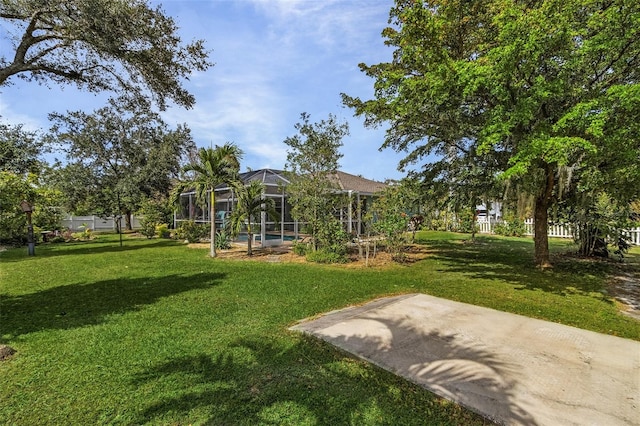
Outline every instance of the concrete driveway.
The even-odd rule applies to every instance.
[[[640,342],[615,337],[512,314],[420,294],[410,294],[376,300],[366,304],[328,313],[319,318],[302,322],[291,328],[317,337],[420,385],[441,396],[459,403],[499,424],[512,425],[640,425]]]

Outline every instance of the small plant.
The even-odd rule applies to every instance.
[[[73,234],[71,230],[67,228],[61,232],[61,235],[65,242],[67,242],[73,240]]]
[[[79,228],[84,228],[83,230],[79,232],[69,233],[67,235],[62,236],[65,236],[65,240],[75,240],[86,241],[91,240],[95,238],[93,232],[94,231],[90,228],[86,227],[84,225]],[[67,236],[68,235],[69,238],[67,238]]]
[[[198,242],[207,235],[208,229],[207,227],[197,223],[194,221],[187,221],[183,222],[177,230],[176,234],[179,239],[183,239],[190,243]]]
[[[94,238],[93,231],[92,229],[87,227],[83,232],[83,239],[86,240],[90,240]]]
[[[156,235],[161,238],[170,238],[170,232],[168,224],[157,224],[155,228]]]
[[[470,234],[479,232],[479,226],[475,222],[474,217],[472,213],[467,211],[463,211],[458,215],[458,219],[457,228],[455,231],[463,233],[468,233]]]
[[[231,248],[231,237],[228,232],[222,231],[220,231],[216,233],[215,243],[216,249],[226,250]]]
[[[516,218],[511,218],[495,225],[493,229],[493,232],[498,235],[506,236],[521,237],[526,234],[526,229],[525,225],[523,221]]]
[[[293,253],[299,256],[305,256],[307,253],[309,249],[309,245],[306,243],[300,242],[296,242],[292,245],[292,249]]]
[[[153,238],[156,234],[156,223],[152,221],[149,221],[145,219],[143,219],[142,221],[141,219],[141,224],[140,233],[145,236],[149,239]]]
[[[309,251],[306,255],[306,259],[311,262],[328,264],[337,263],[346,263],[347,259],[344,254],[341,254],[326,248],[322,248],[315,251]]]

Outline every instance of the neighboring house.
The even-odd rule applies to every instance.
[[[274,199],[276,209],[281,219],[277,222],[270,221],[263,213],[261,220],[261,233],[255,236],[257,242],[262,243],[262,247],[281,244],[286,240],[294,240],[299,238],[303,226],[291,218],[291,209],[286,192],[286,186],[290,183],[282,170],[263,169],[243,173],[239,176],[245,184],[255,179],[263,182],[265,186],[264,196]],[[362,218],[370,205],[375,194],[386,188],[386,184],[370,180],[339,171],[330,178],[340,193],[346,194],[351,201],[339,213],[339,217],[348,232],[358,235],[365,231]],[[174,221],[177,227],[183,221],[191,220],[201,223],[210,223],[208,206],[203,208],[197,204],[195,192],[191,191],[180,194],[180,207],[174,215]],[[234,194],[231,188],[226,185],[219,185],[215,190],[215,222],[218,229],[224,228],[235,203]]]
[[[476,206],[476,216],[477,221],[482,222],[494,222],[502,220],[502,212],[501,214],[502,207],[502,203],[497,201],[492,201],[488,203]],[[490,207],[487,210],[487,204]]]

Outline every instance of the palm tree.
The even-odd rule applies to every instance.
[[[231,184],[238,180],[239,169],[240,167],[239,162],[243,154],[242,150],[233,143],[228,142],[221,146],[217,146],[214,148],[201,148],[198,153],[198,162],[187,165],[182,169],[186,172],[194,172],[194,178],[190,183],[193,185],[196,192],[196,197],[199,203],[204,206],[207,204],[207,195],[210,194],[209,199],[209,216],[211,221],[210,238],[210,257],[216,257],[215,242],[215,188],[218,184],[225,183]]]
[[[270,217],[276,221],[278,220],[278,215],[275,209],[274,199],[263,196],[265,187],[263,183],[259,181],[252,181],[247,185],[237,181],[233,186],[237,202],[231,214],[230,223],[231,229],[231,233],[234,237],[238,235],[244,225],[246,225],[248,237],[247,240],[247,255],[252,255],[253,224],[260,221],[261,212],[266,212]]]

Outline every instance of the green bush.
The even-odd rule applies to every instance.
[[[80,232],[71,233],[71,240],[77,240],[86,241],[94,239],[93,231],[89,228],[86,228],[86,229]]]
[[[508,235],[509,230],[508,229],[508,224],[505,222],[499,222],[494,225],[492,230],[494,234],[499,235],[505,236]]]
[[[526,232],[526,228],[523,220],[515,219],[509,222],[509,228],[512,235],[513,236],[517,237],[521,237],[525,236]]]
[[[324,250],[336,253],[343,256],[346,252],[346,246],[349,239],[349,234],[345,231],[341,222],[336,219],[326,221],[323,225],[317,232],[317,246]]]
[[[170,236],[170,232],[168,224],[157,224],[155,228],[156,235],[157,235],[161,238],[169,238]]]
[[[467,211],[463,211],[465,212],[460,213],[458,217],[458,226],[456,230],[457,232],[466,233],[473,233],[479,231],[479,226],[475,222],[474,217],[472,213]]]
[[[209,231],[209,227],[205,224],[199,224],[194,221],[184,221],[176,231],[176,235],[178,239],[183,239],[190,243],[198,242],[207,235]]]
[[[306,255],[309,248],[309,244],[300,242],[294,242],[292,246],[292,250],[296,255],[300,256],[304,256]]]
[[[498,235],[506,236],[521,237],[526,234],[526,229],[524,221],[514,218],[495,224],[493,228],[493,232]]]
[[[327,248],[322,248],[315,251],[308,251],[306,255],[306,259],[311,262],[328,264],[337,263],[346,263],[347,259],[345,255],[332,251]]]
[[[145,219],[141,219],[141,224],[140,233],[145,236],[149,239],[153,238],[156,234],[156,223],[152,221],[149,221]]]
[[[162,198],[151,198],[144,200],[136,213],[137,215],[141,216],[140,222],[141,226],[140,233],[150,239],[157,235],[162,238],[168,238],[169,234],[168,225],[166,225],[167,221],[170,220],[170,210],[167,205],[167,200],[161,197]]]

